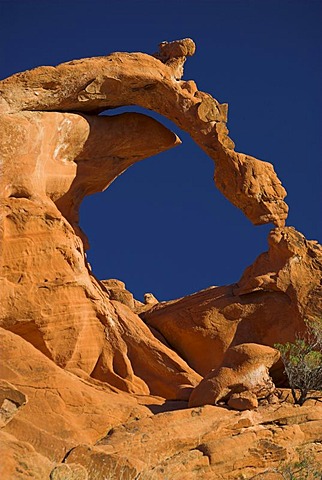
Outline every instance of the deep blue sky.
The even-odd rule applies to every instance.
[[[322,2],[314,0],[218,0],[173,1],[138,0],[114,1],[92,0],[0,0],[0,78],[40,65],[53,65],[76,58],[104,55],[114,51],[138,51],[153,53],[161,41],[192,37],[197,45],[197,53],[187,61],[184,79],[195,79],[199,89],[210,93],[220,101],[229,103],[229,130],[238,151],[272,162],[288,193],[287,199],[290,209],[288,225],[293,225],[310,239],[322,239],[321,191],[322,113]],[[179,297],[207,287],[238,281],[245,267],[267,248],[266,236],[271,226],[255,227],[217,191],[213,183],[213,163],[186,135],[168,122],[164,122],[178,133],[184,145],[133,166],[113,183],[107,191],[88,198],[81,209],[81,225],[90,238],[89,259],[98,278],[121,278],[140,300],[145,292],[152,292],[161,300]]]

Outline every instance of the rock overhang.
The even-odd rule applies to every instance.
[[[58,114],[86,115],[90,117],[104,110],[129,105],[136,105],[163,115],[190,134],[193,139],[215,162],[215,182],[220,191],[255,224],[272,223],[278,226],[283,226],[287,217],[288,208],[284,200],[286,193],[271,164],[234,151],[234,144],[229,137],[226,125],[227,117],[227,104],[221,104],[209,94],[198,90],[195,82],[181,80],[183,73],[183,67],[187,57],[194,54],[195,44],[190,38],[177,41],[160,43],[159,52],[152,56],[141,53],[116,53],[103,57],[82,59],[61,64],[56,67],[41,67],[14,75],[0,82],[2,113],[7,114],[22,112],[54,112]],[[94,120],[95,126],[91,125],[91,132],[96,128],[103,130],[99,125],[107,120]]]

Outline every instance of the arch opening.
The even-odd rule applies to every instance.
[[[266,239],[270,226],[254,227],[245,216],[221,195],[213,183],[213,164],[208,157],[192,140],[188,134],[174,127],[171,122],[158,114],[136,107],[123,107],[107,111],[109,117],[128,111],[152,115],[177,133],[182,140],[182,144],[174,150],[169,150],[134,164],[114,181],[103,193],[91,195],[85,198],[81,206],[80,225],[89,237],[88,259],[96,276],[101,279],[117,278],[125,282],[129,290],[140,300],[144,293],[151,291],[160,301],[183,296],[213,285],[233,283],[239,279],[243,271],[267,246]]]

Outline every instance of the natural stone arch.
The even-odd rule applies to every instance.
[[[166,398],[187,399],[192,389],[200,379],[200,375],[183,360],[155,337],[144,323],[126,305],[114,300],[89,271],[84,257],[83,244],[76,235],[78,206],[84,196],[102,190],[131,164],[141,159],[178,144],[178,138],[159,123],[147,116],[132,113],[104,118],[96,115],[107,108],[135,104],[155,111],[167,117],[188,133],[216,161],[216,182],[225,195],[255,223],[273,222],[283,225],[288,208],[283,200],[285,193],[271,165],[235,152],[225,126],[226,109],[209,95],[198,91],[194,82],[180,81],[184,58],[194,52],[194,44],[190,39],[162,45],[159,55],[117,53],[106,57],[80,60],[55,67],[41,67],[29,72],[18,74],[0,82],[1,156],[4,162],[4,174],[1,188],[4,214],[0,232],[6,243],[1,270],[1,290],[4,298],[0,306],[1,326],[21,336],[61,367],[132,393],[158,393]],[[263,256],[263,273],[258,280],[255,274],[255,289],[278,289],[272,271],[280,269],[280,263],[273,269]],[[227,296],[248,294],[253,287],[246,282],[246,291],[228,291]],[[285,270],[289,271],[289,251],[285,248],[287,260]],[[277,259],[273,248],[272,259]]]
[[[105,58],[72,62],[55,68],[45,67],[13,77],[0,83],[0,159],[3,163],[0,190],[0,314],[2,421],[2,440],[5,475],[16,478],[24,471],[41,478],[75,477],[79,479],[94,474],[101,478],[125,474],[147,478],[231,478],[244,472],[248,475],[260,474],[281,460],[294,457],[294,446],[305,446],[319,455],[322,423],[318,405],[302,407],[300,412],[287,404],[261,408],[258,412],[241,414],[215,407],[184,409],[190,396],[190,406],[225,401],[233,408],[254,408],[273,386],[265,374],[277,353],[266,345],[293,340],[307,318],[314,318],[322,312],[321,282],[322,249],[315,241],[309,241],[292,227],[275,228],[269,235],[269,248],[247,269],[237,284],[209,288],[175,301],[151,304],[139,318],[135,303],[120,281],[99,282],[91,273],[85,260],[83,245],[76,233],[78,205],[83,196],[102,189],[129,164],[177,144],[176,136],[147,116],[128,114],[111,119],[100,119],[96,115],[104,106],[133,101],[161,110],[177,119],[217,162],[217,182],[223,187],[227,183],[226,194],[256,222],[269,221],[284,222],[286,207],[282,200],[284,193],[270,166],[234,152],[224,133],[223,108],[208,96],[196,91],[193,82],[179,82],[184,56],[193,53],[194,44],[188,40],[163,45],[157,59],[141,54],[116,54]],[[213,368],[217,369],[203,383],[201,377]],[[150,414],[173,409],[162,415]]]
[[[207,93],[198,91],[196,84],[192,81],[180,81],[186,56],[193,55],[196,47],[191,39],[179,41],[161,44],[159,52],[153,56],[140,53],[115,53],[108,56],[73,61],[54,67],[42,67],[12,76],[0,83],[2,96],[0,107],[2,113],[13,113],[19,111],[66,112],[81,112],[82,116],[71,113],[64,113],[66,127],[60,126],[65,141],[77,141],[77,146],[72,155],[69,151],[71,161],[82,155],[82,148],[89,149],[90,138],[89,134],[93,127],[105,135],[103,124],[104,120],[92,115],[106,109],[129,105],[137,105],[157,112],[171,120],[188,133],[216,163],[215,177],[216,185],[231,202],[242,210],[251,221],[256,224],[272,222],[280,226],[284,225],[288,209],[283,200],[286,193],[270,164],[234,151],[234,145],[227,135],[227,105],[221,105]],[[57,200],[69,191],[65,188],[55,200]],[[90,151],[91,161],[95,161],[95,151]],[[101,190],[101,178],[98,183],[97,191]],[[85,118],[89,125],[84,124]],[[84,117],[85,112],[90,117]]]

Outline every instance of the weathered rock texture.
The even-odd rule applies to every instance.
[[[24,112],[83,112],[89,114],[90,118],[68,113],[48,115],[42,113],[28,114],[29,121],[34,125],[35,132],[29,131],[31,138],[39,139],[35,146],[41,144],[41,139],[36,134],[39,116],[44,118],[44,126],[40,129],[44,138],[47,123],[57,122],[57,126],[51,125],[50,130],[56,129],[56,154],[66,167],[77,167],[72,161],[81,162],[77,178],[70,193],[77,205],[83,195],[101,190],[103,182],[107,186],[113,179],[133,162],[133,158],[121,163],[130,153],[118,145],[111,156],[117,164],[116,171],[108,169],[110,173],[106,180],[103,172],[94,179],[93,174],[77,192],[77,183],[87,175],[86,168],[99,169],[99,162],[94,156],[109,155],[105,150],[111,137],[106,125],[111,123],[123,135],[128,132],[126,119],[100,118],[92,114],[108,109],[126,105],[138,105],[157,112],[165,116],[189,133],[192,137],[216,163],[215,179],[217,186],[232,203],[243,210],[250,220],[256,224],[272,222],[283,226],[287,213],[287,207],[283,200],[286,193],[270,164],[233,151],[234,145],[227,135],[227,105],[221,105],[207,93],[199,92],[194,82],[179,80],[177,63],[183,64],[186,56],[194,53],[193,41],[187,39],[169,46],[162,44],[158,59],[142,53],[115,53],[108,56],[74,61],[54,67],[42,67],[14,75],[0,83],[0,113],[9,115],[7,122],[17,123],[12,113]],[[129,134],[138,141],[141,147],[139,160],[156,152],[146,152],[149,144],[144,138],[142,143],[134,125],[133,132]],[[21,145],[23,127],[18,127],[17,139]],[[54,202],[62,195],[55,191],[46,193],[55,195]],[[88,138],[89,130],[88,122],[93,135]],[[111,132],[113,140],[116,133]]]
[[[230,406],[238,405],[238,399],[240,404],[238,410],[247,410],[242,406],[241,397],[237,395],[247,392],[249,402],[244,402],[249,409],[251,404],[254,409],[258,406],[257,399],[266,398],[274,392],[275,387],[269,375],[269,369],[279,358],[279,354],[275,349],[266,346],[249,343],[250,344],[242,344],[229,348],[226,353],[223,362],[219,368],[211,371],[192,392],[189,401],[189,406],[193,407],[200,406],[207,404],[217,404],[223,400],[227,401]]]
[[[296,331],[303,329],[305,317],[316,317],[321,311],[321,247],[284,224],[287,214],[284,191],[271,165],[235,151],[226,127],[227,107],[198,89],[193,81],[181,80],[184,62],[196,50],[192,39],[162,44],[156,55],[117,53],[104,57],[73,61],[54,67],[41,67],[0,81],[0,152],[1,166],[0,201],[1,208],[0,321],[1,352],[0,383],[0,411],[1,479],[77,480],[111,478],[173,479],[248,478],[298,456],[296,448],[301,446],[321,460],[322,413],[319,404],[297,408],[290,404],[282,406],[268,375],[269,368],[277,358],[274,343],[293,339]],[[157,111],[185,129],[216,163],[215,180],[219,189],[256,224],[272,222],[278,227],[269,234],[269,251],[261,255],[234,286],[214,287],[176,301],[159,303],[153,294],[146,294],[145,304],[138,302],[119,280],[97,281],[86,260],[87,239],[77,223],[80,201],[87,195],[103,190],[133,163],[179,144],[178,137],[152,118],[134,113],[103,117],[97,115],[105,109],[134,104]],[[190,397],[190,406],[227,402],[233,409],[259,409],[241,413],[218,406],[187,408]],[[278,362],[269,372],[276,381],[282,369]]]
[[[248,267],[238,283],[223,287],[212,287],[184,298],[168,302],[160,303],[142,315],[147,324],[159,331],[179,354],[198,372],[204,377],[211,369],[215,369],[220,366],[229,347],[247,342],[266,345],[273,347],[275,343],[293,341],[296,333],[305,330],[304,318],[314,318],[322,314],[322,303],[321,275],[322,271],[322,247],[314,241],[307,241],[304,236],[291,227],[273,229],[269,235],[269,250],[259,256],[252,266]],[[276,376],[282,367],[277,365]]]

